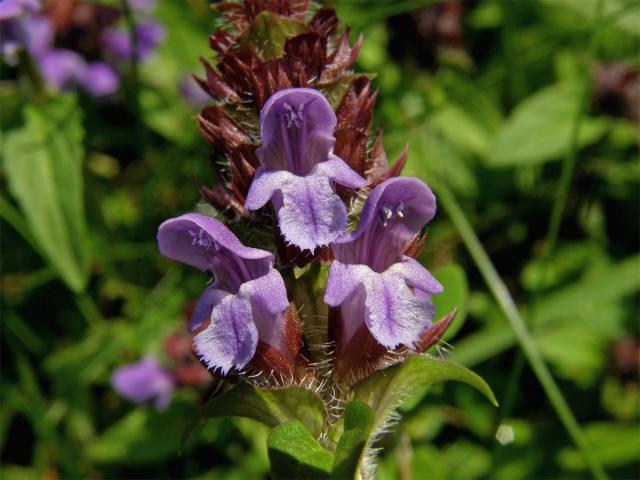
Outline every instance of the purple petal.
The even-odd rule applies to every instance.
[[[39,11],[41,7],[39,0],[4,0],[0,2],[0,21],[8,20],[19,16],[26,12],[35,13]]]
[[[219,369],[224,376],[232,368],[243,369],[254,355],[258,340],[258,332],[252,317],[252,309],[250,299],[244,295],[229,295],[214,307],[211,317],[211,322],[206,329],[194,337],[195,349],[210,369]]]
[[[285,284],[280,273],[273,268],[268,274],[245,283],[240,289],[240,293],[250,298],[254,309],[258,309],[272,314],[281,313],[289,306]]]
[[[74,83],[78,82],[83,76],[87,67],[85,60],[79,55],[71,50],[61,49],[55,49],[47,52],[39,58],[39,66],[42,74],[47,83],[58,89],[62,89],[69,86]]]
[[[113,373],[111,381],[114,389],[122,396],[127,399],[136,403],[143,403],[154,399],[156,408],[161,409],[165,409],[169,404],[174,387],[174,380],[170,372],[163,367],[157,360],[150,358],[146,358],[138,362],[122,367],[118,369]]]
[[[109,64],[102,62],[95,62],[90,64],[89,64],[80,82],[86,91],[93,96],[98,97],[112,94],[119,88],[119,77],[115,70]]]
[[[136,57],[140,60],[145,60],[151,55],[157,46],[162,40],[165,34],[164,29],[159,23],[150,21],[136,25],[137,45]],[[130,33],[126,30],[120,29],[111,29],[104,32],[102,36],[102,42],[106,50],[116,57],[123,60],[128,60],[131,58],[132,50]]]
[[[412,349],[414,343],[418,341],[422,332],[430,325],[430,319],[433,318],[434,308],[431,303],[415,296],[402,277],[396,274],[386,272],[382,274],[373,273],[367,277],[363,283],[366,294],[366,310],[365,321],[371,333],[381,344],[390,349],[395,349],[400,343]]]
[[[346,187],[355,189],[364,187],[367,183],[367,181],[350,168],[346,162],[340,158],[334,155],[330,155],[329,160],[319,163],[313,171],[314,174],[323,175],[329,177],[335,182]]]
[[[106,50],[116,57],[125,60],[131,58],[131,45],[129,32],[121,29],[109,29],[102,34],[102,42]]]
[[[245,203],[245,207],[249,210],[256,210],[262,207],[279,191],[287,184],[295,180],[296,176],[285,170],[269,171],[260,166],[256,171],[249,190]]]
[[[266,102],[260,114],[260,129],[263,145],[255,151],[262,165],[270,170],[287,170],[299,176],[304,176],[311,172],[315,165],[326,160],[335,142],[333,131],[336,125],[336,116],[327,100],[321,92],[307,88],[295,88],[278,91]]]
[[[373,273],[370,268],[364,265],[354,265],[344,264],[337,260],[331,263],[324,296],[324,302],[330,306],[335,307],[340,305],[353,293],[368,274]]]
[[[51,22],[48,18],[41,16],[32,16],[24,18],[21,22],[22,35],[26,46],[32,56],[39,57],[47,52],[52,47],[54,39],[54,28]]]
[[[289,305],[285,284],[279,272],[273,270],[268,274],[245,284],[240,288],[240,293],[250,299],[252,307],[252,317],[258,331],[260,341],[267,343],[282,352],[286,352],[285,326],[282,313]]]
[[[21,1],[17,0],[5,0],[0,3],[0,21],[3,21],[18,17],[24,12],[24,8]]]
[[[209,286],[204,292],[196,305],[190,320],[188,329],[191,334],[207,321],[210,320],[214,306],[221,302],[223,298],[231,294],[229,292],[218,289],[213,286]]]
[[[404,244],[435,216],[436,206],[435,197],[425,183],[415,178],[402,177],[390,179],[377,186],[368,197],[364,206],[359,225],[355,232],[345,235],[338,239],[332,249],[336,258],[344,263],[369,265],[375,272],[382,272],[392,265],[402,260]]]
[[[146,60],[155,50],[162,41],[164,39],[165,33],[164,27],[159,23],[154,21],[147,21],[149,22],[142,23],[137,26],[138,44],[138,50],[137,55],[140,60]]]
[[[159,227],[158,236],[159,250],[164,256],[187,264],[204,271],[213,270],[219,288],[235,293],[243,283],[266,274],[270,269],[273,263],[273,256],[270,252],[244,246],[238,239],[227,227],[217,220],[200,214],[187,214],[166,221]]]
[[[443,287],[427,269],[414,259],[406,256],[404,256],[401,262],[394,264],[386,271],[403,277],[408,285],[416,290],[419,290],[426,294],[431,295],[442,293]]]
[[[332,242],[345,230],[347,221],[347,213],[346,208],[342,201],[334,192],[327,177],[319,176],[309,176],[305,177],[299,177],[282,188],[282,196],[283,206],[278,210],[279,228],[288,242],[297,246],[302,250],[307,249],[313,251],[318,246],[327,245]]]

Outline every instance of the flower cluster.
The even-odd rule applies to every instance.
[[[121,26],[124,11],[113,6],[77,0],[4,0],[0,5],[0,47],[3,60],[10,65],[17,65],[21,51],[26,51],[34,61],[47,84],[56,89],[80,87],[90,95],[98,97],[113,94],[120,86],[119,64],[130,60],[133,52],[130,32]],[[142,62],[151,55],[164,36],[164,30],[160,24],[147,18],[156,0],[129,0],[129,5],[135,14],[136,58]]]
[[[216,8],[227,21],[227,29],[213,34],[209,42],[218,55],[216,68],[204,59],[206,78],[194,77],[213,100],[199,115],[199,128],[214,150],[214,187],[200,187],[204,199],[216,209],[215,218],[194,212],[165,221],[159,228],[158,241],[161,254],[209,273],[213,279],[200,298],[190,323],[195,352],[210,370],[220,374],[256,372],[264,377],[324,384],[329,377],[336,385],[349,385],[376,370],[402,359],[412,351],[423,352],[437,341],[452,319],[452,315],[434,325],[432,296],[443,291],[437,280],[415,259],[424,243],[424,228],[436,213],[436,199],[427,184],[415,178],[399,178],[407,152],[390,167],[379,134],[369,143],[372,111],[376,96],[367,77],[351,73],[361,42],[349,45],[347,28],[340,33],[334,10],[321,8],[311,15],[306,1],[249,1],[221,3]],[[266,31],[290,32],[286,38],[258,38]]]

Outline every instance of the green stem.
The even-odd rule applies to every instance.
[[[104,322],[104,319],[99,309],[94,300],[90,295],[83,293],[74,296],[76,306],[87,322],[88,326],[94,326]]]
[[[545,393],[566,429],[575,443],[581,451],[595,479],[604,479],[608,478],[601,465],[597,460],[586,439],[569,406],[544,361],[541,354],[509,292],[476,235],[466,216],[450,190],[444,185],[437,183],[437,190],[439,199],[461,237],[466,247],[514,332],[519,343],[531,367],[543,388]]]
[[[591,78],[588,70],[584,79],[584,84],[580,95],[578,108],[572,126],[570,137],[569,148],[563,162],[561,177],[553,206],[548,229],[544,259],[550,257],[554,251],[557,243],[560,228],[567,201],[577,157],[579,133],[587,108],[587,103],[591,90]],[[599,0],[596,4],[588,51],[588,69],[590,65],[590,61],[596,53],[599,35],[599,21],[603,13],[604,0]]]
[[[129,32],[131,48],[130,60],[131,88],[130,99],[133,110],[135,120],[136,140],[136,148],[138,152],[138,156],[141,158],[146,150],[146,133],[143,125],[140,101],[140,81],[138,61],[138,37],[133,12],[129,4],[129,0],[122,0],[122,5],[124,16]]]

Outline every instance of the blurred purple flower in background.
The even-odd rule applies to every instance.
[[[37,0],[5,0],[0,5],[0,49],[4,62],[11,66],[17,65],[21,50],[27,51],[38,67],[43,78],[48,85],[58,90],[79,87],[94,97],[108,96],[116,92],[120,85],[120,76],[117,69],[119,62],[131,59],[131,45],[129,31],[113,24],[122,16],[122,12],[110,6],[101,6],[86,2],[73,2],[71,10],[83,7],[88,8],[89,15],[83,15],[92,20],[82,25],[68,25],[56,32],[56,24],[73,22],[73,15],[64,10],[64,21],[60,21],[60,13],[55,10],[58,5],[52,2],[41,2]],[[137,59],[141,61],[148,59],[164,37],[164,28],[156,22],[145,19],[135,26],[138,39]],[[135,14],[148,14],[155,4],[155,0],[138,0],[130,2]],[[90,52],[83,51],[86,45],[93,45],[96,31],[101,31],[98,43]],[[69,31],[73,31],[73,37],[66,38]]]
[[[152,21],[148,21],[135,26],[137,42],[136,58],[141,61],[147,60],[155,50],[159,43],[163,40],[165,33],[164,28],[159,23]],[[129,31],[125,29],[114,29],[106,30],[101,38],[106,51],[116,58],[122,60],[130,60],[132,53],[132,49],[131,36]]]
[[[152,401],[158,410],[162,410],[167,408],[170,402],[175,385],[175,381],[171,373],[156,360],[152,358],[146,357],[138,362],[124,366],[118,369],[113,373],[111,381],[114,389],[122,396],[127,399],[138,404]]]

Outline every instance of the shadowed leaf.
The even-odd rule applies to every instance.
[[[230,390],[209,400],[188,423],[184,431],[181,442],[181,449],[193,431],[203,419],[227,416],[236,416],[250,418],[271,427],[275,427],[286,421],[294,419],[300,421],[310,432],[316,438],[320,435],[325,415],[323,403],[319,398],[309,391],[301,388],[286,388],[274,390],[257,389],[245,383],[241,383]]]
[[[333,455],[328,451],[322,448],[301,422],[297,420],[291,420],[273,429],[268,438],[268,448],[271,467],[271,474],[274,479],[328,479],[333,461]]]

